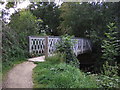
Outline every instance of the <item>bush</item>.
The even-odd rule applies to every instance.
[[[105,36],[105,39],[102,40],[102,45],[101,46],[103,50],[102,51],[103,55],[102,53],[102,59],[106,61],[108,61],[109,64],[114,65],[115,59],[116,61],[116,56],[120,55],[118,53],[119,48],[120,48],[119,44],[118,40],[119,42],[118,36],[117,38],[118,33],[116,29],[117,28],[114,23],[108,23],[110,24],[106,26],[110,29],[105,33],[106,38]]]
[[[77,68],[70,65],[64,64],[66,63],[61,63],[57,65],[56,63],[56,65],[52,65],[48,62],[46,62],[42,63],[38,64],[38,65],[34,70],[34,79],[35,87],[44,88],[95,88],[97,87],[96,82],[93,78],[92,76],[86,76],[84,73],[80,72],[81,71]]]
[[[103,73],[97,76],[97,80],[98,84],[97,82],[98,86],[98,87],[102,88],[100,87],[105,88],[120,88],[119,84],[120,82],[120,77],[118,75],[118,66],[116,62],[115,65],[116,66],[111,66],[108,62],[105,62],[104,66],[103,64],[103,70],[100,72]]]
[[[119,84],[120,82],[120,77],[117,76],[111,77],[104,75],[101,75],[97,76],[97,81],[96,79],[98,87],[101,88],[120,88]]]
[[[26,60],[27,59],[25,59],[27,55],[25,54],[27,50],[23,50],[22,47],[21,43],[20,45],[18,38],[19,40],[18,34],[12,29],[3,23],[2,40],[3,38],[2,45],[2,49],[1,47],[2,51],[2,73],[3,77],[4,77],[7,71],[11,69],[14,65],[15,64],[17,64]]]
[[[118,70],[119,68],[116,62],[115,61],[115,66],[112,66],[106,61],[103,66],[103,70],[101,70],[101,72],[102,74],[110,77],[117,76],[118,74]]]
[[[79,62],[75,55],[74,54],[73,49],[72,51],[73,42],[71,41],[72,37],[73,36],[66,35],[64,36],[62,36],[62,40],[61,41],[57,46],[57,52],[58,52],[64,55],[65,62],[69,64],[71,64],[77,67],[79,67]]]
[[[18,38],[17,39],[18,43],[19,41],[19,45],[20,45],[22,50],[24,50],[25,55],[28,56],[29,55],[28,50],[28,36],[35,35],[37,33],[36,28],[36,17],[28,10],[23,10],[19,12],[14,14],[11,16],[11,20],[9,24],[7,25],[12,29],[14,30],[12,31],[16,33]]]

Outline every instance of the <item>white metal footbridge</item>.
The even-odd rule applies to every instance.
[[[57,42],[59,45],[59,41],[62,39],[60,37],[52,36],[39,37],[33,36],[29,36],[29,53],[32,54],[41,55],[45,55],[47,57],[53,55],[56,50],[56,46]],[[89,39],[81,38],[74,38],[72,39],[71,40],[71,41],[75,41],[74,45],[72,47],[73,51],[76,56],[80,54],[84,53],[88,51],[91,51],[92,50],[91,45],[91,43]]]

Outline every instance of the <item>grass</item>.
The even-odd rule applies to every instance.
[[[3,80],[4,80],[6,76],[9,71],[10,70],[15,66],[18,64],[22,63],[23,62],[27,59],[23,57],[19,58],[14,58],[11,62],[5,63],[7,64],[2,63],[2,75],[1,73]]]
[[[119,76],[111,74],[112,76],[113,77],[109,77],[109,75],[105,75],[101,73],[97,74],[92,74],[89,72],[85,73],[83,72],[79,69],[75,67],[70,65],[63,62],[64,61],[62,57],[61,59],[59,55],[54,55],[56,56],[52,56],[45,59],[47,59],[46,62],[37,63],[37,65],[34,69],[33,72],[34,70],[33,76],[34,84],[34,88],[119,88],[120,78]],[[112,72],[110,67],[106,68],[110,70],[106,70],[104,71],[108,73],[115,72],[115,73],[117,72],[115,68]]]
[[[62,55],[60,54],[55,54],[57,55],[47,57],[47,58],[44,59],[47,61],[49,61],[49,63],[54,64],[59,64],[60,62],[64,62],[64,59]]]
[[[87,75],[79,70],[79,69],[73,66],[67,64],[63,62],[59,62],[61,61],[57,59],[60,57],[54,56],[46,59],[48,60],[45,62],[36,63],[38,64],[34,69],[33,76],[34,84],[34,88],[97,88],[97,85],[95,80],[93,76]]]

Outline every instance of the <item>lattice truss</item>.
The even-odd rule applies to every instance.
[[[61,39],[59,38],[57,38],[53,37],[55,38],[49,37],[48,40],[48,55],[53,55],[53,54],[56,50],[56,45],[59,44],[59,43]]]
[[[73,48],[72,46],[74,54],[77,56],[79,54],[86,52],[86,51],[91,50],[91,48],[90,41],[86,39],[74,39],[70,40],[73,42]]]
[[[91,44],[90,40],[86,39],[85,39],[83,43],[83,47],[84,51],[83,49],[84,52],[91,50],[90,51],[92,50],[91,45]]]
[[[48,51],[48,56],[50,56],[54,54],[56,50],[56,45],[59,44],[59,43],[61,39],[58,37],[48,37],[48,42],[47,40],[48,44],[49,45],[45,46],[46,44],[46,38],[44,37],[29,37],[29,52],[33,54],[45,54],[45,48],[48,47],[47,53]],[[93,50],[91,48],[91,44],[90,40],[81,38],[75,38],[70,40],[73,42],[73,46],[72,47],[73,51],[76,56],[79,54],[83,53],[89,50]]]
[[[82,39],[74,39],[70,40],[73,42],[73,48],[72,46],[74,54],[77,56],[79,52],[80,53],[82,50],[81,46],[82,48]]]
[[[33,37],[29,38],[30,40],[30,48],[29,46],[30,49],[30,53],[33,54],[44,54],[45,46],[45,38],[40,38]]]

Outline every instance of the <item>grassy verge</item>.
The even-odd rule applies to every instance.
[[[79,69],[73,66],[67,64],[63,62],[58,61],[58,57],[54,56],[56,57],[52,57],[48,58],[46,62],[44,62],[38,63],[37,67],[35,67],[33,71],[34,71],[33,74],[34,84],[34,88],[97,88],[96,82],[93,76],[87,75],[79,70]]]
[[[1,73],[2,77],[3,81],[4,80],[6,76],[9,71],[10,70],[15,66],[18,64],[19,64],[25,61],[27,59],[23,57],[19,58],[14,58],[11,62],[3,63],[2,64],[2,75]]]
[[[120,88],[120,84],[119,86],[120,81],[120,77],[114,74],[115,75],[111,74],[109,74],[113,76],[111,76],[104,74],[101,73],[97,74],[92,74],[89,72],[83,73],[85,72],[83,72],[79,69],[75,67],[65,63],[64,62],[60,60],[59,56],[52,56],[54,57],[50,57],[46,59],[46,62],[36,63],[38,65],[34,68],[33,72],[34,88]],[[117,72],[115,68],[113,71],[110,67],[106,69],[110,69],[109,70],[105,70],[106,73]]]

